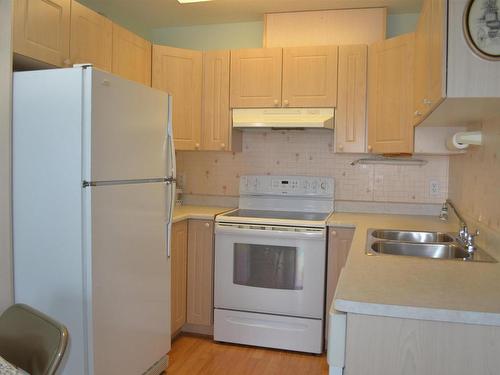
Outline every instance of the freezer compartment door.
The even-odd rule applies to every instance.
[[[168,95],[162,92],[140,84],[123,79],[113,75],[93,69],[90,77],[86,77],[86,82],[91,81],[91,90],[86,90],[87,98],[86,113],[84,124],[87,134],[85,141],[90,140],[90,144],[84,146],[87,155],[86,159],[88,164],[84,170],[84,179],[92,181],[127,180],[170,176],[167,166],[169,156],[167,150],[168,104]]]
[[[93,187],[85,189],[86,193],[90,190],[91,208],[91,260],[92,306],[91,306],[93,346],[90,350],[93,354],[94,366],[94,374],[110,374],[133,375],[142,374],[151,366],[169,352],[171,343],[170,330],[170,262],[168,256],[167,220],[166,199],[169,195],[170,186],[163,183],[152,183]]]

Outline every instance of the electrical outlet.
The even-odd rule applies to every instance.
[[[440,185],[438,181],[434,180],[430,180],[429,183],[429,193],[431,197],[438,197],[440,194]]]

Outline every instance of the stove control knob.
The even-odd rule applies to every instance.
[[[327,191],[326,190],[327,186],[326,182],[322,181],[324,182],[321,182],[320,186],[321,190]]]

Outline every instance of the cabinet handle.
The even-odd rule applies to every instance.
[[[370,145],[369,144],[367,148],[370,153],[372,150],[372,146]]]
[[[279,102],[276,98],[274,101],[274,105],[277,106],[279,105]]]
[[[423,115],[422,114],[421,112],[417,110],[418,111],[415,111],[414,115],[419,117]]]
[[[285,107],[288,107],[289,103],[289,101],[288,100],[284,100],[283,103]]]
[[[225,143],[221,143],[220,147],[222,148],[220,149],[225,149],[226,147]]]
[[[68,58],[69,59],[65,59],[63,62],[64,66],[67,66],[68,67],[72,65],[71,62],[72,61]]]
[[[332,236],[336,236],[337,234],[338,233],[334,230],[330,232]]]
[[[341,152],[344,148],[344,147],[341,143],[338,147]]]
[[[425,98],[427,99],[423,99],[423,103],[426,105],[432,105],[432,100]]]
[[[198,143],[195,144],[195,149],[199,150],[198,149],[200,148],[200,144]]]
[[[203,225],[207,228],[211,227],[209,226],[211,225],[207,222]]]

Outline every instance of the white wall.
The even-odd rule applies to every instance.
[[[11,98],[12,86],[12,10],[13,0],[0,0],[0,119],[0,313],[13,302],[12,265],[11,206],[11,114],[12,102]]]

